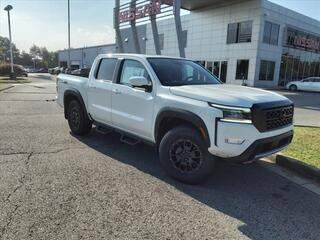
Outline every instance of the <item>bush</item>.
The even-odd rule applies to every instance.
[[[0,67],[0,75],[5,76],[9,76],[11,72],[11,65],[9,64],[1,64]],[[24,71],[24,69],[20,66],[15,64],[13,65],[15,74],[18,76],[21,75],[19,76],[23,75]]]

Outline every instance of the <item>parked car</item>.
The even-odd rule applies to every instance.
[[[36,73],[48,73],[48,68],[41,68],[37,70],[36,69]]]
[[[65,68],[63,67],[55,67],[53,70],[53,74],[57,75],[64,71]]]
[[[27,70],[23,68],[22,72],[22,76],[28,77],[28,71]]]
[[[18,77],[19,76],[23,76],[28,77],[28,70],[21,65],[17,65],[18,68],[21,68],[17,71],[15,71]]]
[[[300,90],[307,91],[315,91],[320,92],[320,77],[308,77],[310,78],[303,79],[299,81],[295,81],[289,82],[285,87],[291,91],[296,91]]]
[[[17,76],[23,76],[27,77],[28,76],[28,72],[26,70],[22,65],[17,65],[15,64],[13,65],[14,73]],[[0,76],[10,76],[11,74],[11,65],[9,64],[0,64]]]
[[[70,73],[73,75],[81,76],[84,77],[88,77],[90,72],[90,68],[81,68],[79,69],[74,70]]]
[[[48,71],[50,74],[54,74],[54,68],[49,68]]]
[[[71,74],[72,73],[72,69],[71,68],[67,68],[63,70],[63,73],[67,74]]]
[[[217,160],[240,163],[247,162],[275,153],[283,149],[291,142],[293,135],[293,103],[285,97],[275,93],[253,88],[223,84],[203,67],[190,60],[177,58],[128,54],[102,54],[95,59],[88,78],[62,74],[57,77],[57,101],[59,105],[64,107],[64,114],[74,135],[88,135],[94,123],[97,130],[104,133],[114,130],[121,134],[121,141],[131,145],[135,145],[142,141],[152,144],[157,148],[160,161],[165,171],[174,178],[180,181],[188,183],[198,183],[211,175]]]

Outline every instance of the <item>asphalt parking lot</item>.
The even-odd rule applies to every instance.
[[[297,125],[313,126],[320,127],[320,93],[318,92],[292,92],[285,90],[277,90],[279,91],[274,91],[280,94],[285,96],[293,101],[295,105],[295,114],[294,123]]]
[[[64,118],[62,109],[53,101],[55,97],[55,84],[50,81],[18,86],[0,93],[0,239],[274,239],[320,239],[320,197],[257,164],[241,166],[235,165],[219,164],[211,179],[202,185],[194,186],[180,184],[168,178],[160,168],[154,149],[143,144],[133,147],[121,143],[117,134],[102,135],[93,130],[89,136],[79,138],[72,135]]]

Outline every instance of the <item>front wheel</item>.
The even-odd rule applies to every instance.
[[[177,180],[185,183],[194,184],[202,182],[212,174],[215,164],[215,160],[213,156],[209,154],[205,143],[198,131],[191,127],[185,126],[181,126],[168,131],[162,139],[159,148],[159,156],[161,164],[169,176]]]
[[[290,91],[297,91],[297,86],[295,85],[290,85],[289,88]]]
[[[73,133],[77,135],[85,135],[89,133],[92,127],[92,123],[86,114],[78,101],[74,100],[68,104],[68,123],[70,128],[72,132]]]

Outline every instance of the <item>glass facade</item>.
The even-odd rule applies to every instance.
[[[320,54],[318,53],[306,51],[285,47],[282,54],[280,70],[279,81],[279,85],[282,86],[291,81],[300,80],[309,77],[320,77]]]
[[[312,33],[305,32],[300,30],[293,29],[292,27],[287,27],[284,32],[284,39],[279,78],[279,85],[283,86],[284,85],[289,82],[304,79],[310,77],[320,77],[320,37]]]

